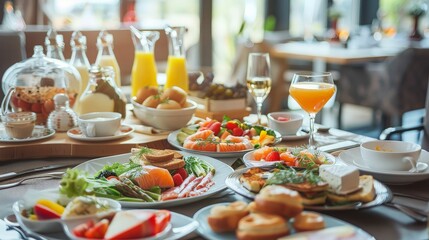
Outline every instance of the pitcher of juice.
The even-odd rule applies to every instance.
[[[165,30],[169,40],[169,54],[167,66],[166,75],[167,79],[164,88],[170,88],[174,86],[180,87],[187,92],[189,91],[189,82],[188,75],[186,67],[186,62],[184,50],[183,39],[184,35],[186,31],[185,27],[166,27]]]
[[[139,31],[134,27],[130,25],[131,32],[132,37],[135,48],[135,54],[133,66],[132,68],[131,85],[132,90],[131,95],[132,97],[136,95],[139,89],[146,86],[151,86],[158,87],[157,78],[157,70],[155,62],[154,53],[154,47],[156,42],[159,38],[159,31]]]

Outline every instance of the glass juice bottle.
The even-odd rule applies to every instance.
[[[136,95],[139,89],[146,86],[151,86],[158,87],[157,78],[157,71],[154,54],[154,49],[156,41],[159,39],[159,32],[155,31],[140,31],[135,28],[131,25],[131,33],[133,41],[135,48],[135,52],[134,61],[132,69],[131,84],[132,91],[131,94],[132,97]]]
[[[113,51],[113,35],[105,31],[101,31],[97,39],[98,54],[96,59],[95,64],[100,66],[103,67],[110,66],[114,69],[116,86],[120,87],[121,85],[121,75],[119,66]]]
[[[63,54],[64,45],[63,35],[59,34],[53,29],[49,29],[45,38],[46,53],[46,57],[55,59],[60,60],[65,62],[65,58]],[[70,106],[74,108],[75,100],[76,99],[78,99],[81,88],[85,87],[86,85],[82,87],[82,83],[80,78],[75,78],[77,79],[70,79],[69,87],[68,92],[69,92]]]
[[[183,39],[185,32],[185,27],[176,27],[172,28],[168,26],[165,30],[169,40],[169,54],[166,73],[166,83],[164,88],[170,88],[174,86],[179,87],[188,92],[189,90],[189,84],[188,75],[186,67],[186,62],[183,43]]]
[[[109,66],[102,68],[98,65],[94,65],[90,67],[89,76],[89,82],[84,92],[80,98],[79,101],[81,113],[82,114],[93,112],[116,112],[121,113],[123,118],[125,118],[125,114],[126,100],[125,96],[117,86],[114,80],[114,69]]]
[[[78,100],[88,85],[89,75],[90,64],[86,54],[86,47],[87,49],[86,41],[86,37],[79,31],[74,31],[71,37],[70,44],[72,49],[72,53],[70,63],[72,65],[77,69],[80,74],[81,78],[81,85],[77,98]],[[74,110],[77,114],[81,114],[80,103],[81,102],[77,101],[74,106]]]

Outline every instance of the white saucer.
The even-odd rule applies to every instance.
[[[282,139],[285,140],[297,140],[304,139],[309,137],[309,133],[305,132],[301,130],[299,131],[295,134],[291,135],[282,135]]]
[[[55,130],[47,128],[43,126],[35,126],[31,137],[23,139],[14,139],[8,136],[4,128],[0,128],[0,142],[8,142],[13,143],[26,142],[35,141],[51,137],[55,134]]]
[[[76,127],[71,129],[67,131],[67,135],[71,138],[76,140],[85,141],[91,141],[95,142],[100,141],[106,141],[118,139],[127,136],[133,132],[134,132],[134,128],[132,126],[126,125],[122,124],[124,125],[121,125],[118,131],[113,136],[97,137],[88,137],[83,134],[82,133],[79,127]]]
[[[359,147],[340,152],[339,159],[346,164],[357,167],[361,172],[372,175],[377,179],[385,183],[392,184],[408,184],[422,180],[429,179],[429,168],[428,168],[421,172],[416,173],[412,173],[408,171],[384,171],[374,170],[367,167],[362,163],[362,158]],[[429,164],[429,152],[422,150],[418,162]]]

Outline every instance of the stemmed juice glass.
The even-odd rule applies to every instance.
[[[289,90],[289,93],[296,101],[301,107],[304,110],[309,114],[310,120],[310,124],[309,149],[316,149],[314,138],[314,122],[316,114],[318,113],[334,94],[336,90],[331,73],[327,72],[323,73],[302,72],[294,74]]]
[[[249,93],[251,94],[255,101],[257,106],[257,110],[258,124],[261,124],[261,117],[262,105],[265,99],[268,95],[271,89],[270,64],[270,59],[268,53],[250,53],[248,57],[247,80],[246,82]]]

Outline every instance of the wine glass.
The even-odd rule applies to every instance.
[[[247,87],[249,92],[255,100],[257,107],[257,117],[258,119],[257,124],[261,125],[261,114],[262,106],[263,102],[269,93],[271,89],[270,64],[270,59],[268,53],[250,53],[248,57],[247,80]]]
[[[310,124],[309,149],[316,149],[314,138],[314,122],[316,114],[318,113],[334,94],[336,90],[331,73],[327,72],[322,73],[304,72],[294,74],[289,90],[289,93],[291,96],[301,107],[304,110],[309,114],[310,120]]]

